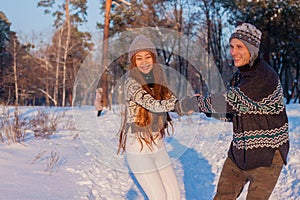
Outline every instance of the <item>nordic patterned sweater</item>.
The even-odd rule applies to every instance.
[[[166,100],[157,100],[155,99],[148,93],[143,89],[140,83],[139,83],[133,78],[129,76],[125,81],[125,93],[127,112],[127,124],[131,124],[136,121],[136,119],[139,109],[138,105],[143,107],[153,113],[161,113],[170,111],[174,110],[175,102],[177,101],[176,97],[172,95],[170,99]]]
[[[276,72],[263,60],[257,59],[252,67],[248,65],[244,66],[238,68],[240,76],[240,80],[237,86],[229,88],[223,95],[212,95],[208,97],[198,98],[199,111],[208,113],[221,112],[225,110],[233,115],[232,121],[233,125],[233,138],[228,152],[228,156],[241,170],[248,170],[260,167],[267,167],[271,165],[274,154],[277,148],[280,152],[285,165],[287,161],[287,156],[289,149],[288,120],[284,103],[284,99],[282,87]]]

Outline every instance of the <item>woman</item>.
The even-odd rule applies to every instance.
[[[95,108],[97,111],[97,116],[98,118],[101,114],[103,108],[102,105],[103,101],[102,100],[102,90],[103,92],[102,88],[98,88],[97,90],[96,88],[96,97],[94,103]]]
[[[146,194],[150,200],[162,200],[166,199],[173,200],[180,199],[180,191],[174,170],[172,166],[171,161],[165,148],[163,141],[168,126],[172,126],[171,119],[167,112],[174,110],[174,106],[177,101],[175,97],[166,86],[166,79],[160,66],[156,64],[157,55],[154,44],[143,35],[139,35],[132,43],[129,49],[129,59],[131,63],[131,69],[125,81],[125,85],[126,113],[124,122],[120,131],[119,151],[126,151],[128,165]]]

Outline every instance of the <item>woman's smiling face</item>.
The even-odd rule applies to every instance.
[[[141,51],[135,54],[135,64],[139,71],[145,74],[148,74],[153,68],[154,59],[149,51]]]
[[[250,55],[249,51],[243,42],[238,39],[234,38],[230,40],[230,53],[233,59],[234,63],[234,64],[236,67],[240,67],[250,63],[250,59],[251,55]]]

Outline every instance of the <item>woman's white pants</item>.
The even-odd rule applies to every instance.
[[[155,144],[152,145],[152,151],[144,142],[142,151],[140,151],[141,146],[138,140],[133,136],[128,136],[126,144],[126,151],[127,161],[130,168],[139,183],[150,200],[180,200],[180,191],[177,180],[171,161],[163,143],[163,139],[157,139]]]

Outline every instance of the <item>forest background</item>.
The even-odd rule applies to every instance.
[[[282,83],[287,104],[299,102],[300,98],[299,92],[300,42],[300,0],[199,0],[195,1],[189,0],[120,0],[98,1],[99,9],[99,19],[97,23],[97,28],[101,34],[97,35],[78,29],[81,25],[86,23],[87,9],[87,0],[39,0],[36,6],[47,14],[53,16],[53,30],[49,42],[39,38],[39,34],[27,36],[17,34],[11,27],[11,22],[0,8],[0,104],[5,105],[14,105],[73,106],[75,92],[84,92],[86,88],[79,91],[78,73],[82,64],[88,55],[96,49],[98,44],[102,44],[102,61],[89,64],[103,69],[98,81],[94,87],[102,87],[104,91],[103,100],[104,106],[111,107],[112,103],[111,98],[112,91],[119,78],[126,73],[126,54],[109,64],[108,59],[110,48],[106,42],[111,37],[126,31],[144,27],[163,28],[175,31],[189,38],[191,42],[199,45],[212,57],[221,75],[225,85],[229,85],[230,80],[236,69],[233,65],[229,55],[229,48],[228,39],[236,24],[242,21],[255,24],[263,33],[261,55],[275,70],[278,74]],[[205,93],[207,89],[200,73],[195,72],[195,67],[178,55],[173,54],[162,49],[158,49],[158,53],[164,65],[173,68],[184,76],[190,82],[192,86],[203,91],[194,91]],[[89,100],[84,98],[82,104],[91,104]],[[34,40],[20,40],[20,38],[34,38]]]

